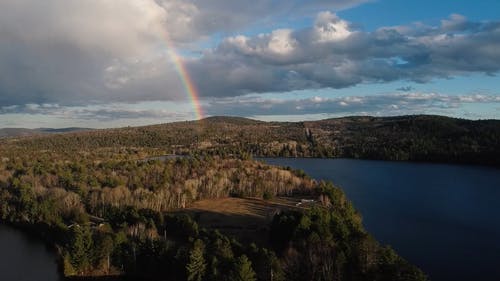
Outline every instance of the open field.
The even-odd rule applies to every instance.
[[[218,229],[223,233],[227,235],[236,237],[243,241],[254,241],[257,237],[261,240],[255,241],[265,245],[267,242],[269,227],[274,215],[282,211],[295,210],[303,210],[308,207],[296,206],[303,198],[295,197],[281,197],[270,200],[265,200],[257,198],[228,198],[197,201],[183,211],[191,214],[200,226],[211,229]]]

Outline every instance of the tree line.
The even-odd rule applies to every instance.
[[[222,117],[213,117],[198,121],[173,123],[160,125],[80,132],[47,136],[2,140],[3,144],[13,149],[24,150],[28,147],[43,151],[66,153],[78,153],[82,150],[89,151],[99,150],[101,158],[110,153],[123,156],[140,157],[150,154],[173,154],[227,156],[240,156],[251,155],[261,157],[334,157],[407,161],[449,162],[494,165],[500,165],[500,120],[479,120],[475,121],[437,116],[418,115],[416,116],[386,117],[349,117],[308,122],[262,122],[242,118]],[[134,151],[132,155],[123,150]]]

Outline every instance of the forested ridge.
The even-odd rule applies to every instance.
[[[426,276],[417,268],[398,256],[393,250],[376,242],[363,228],[361,217],[340,189],[328,183],[315,181],[301,171],[270,166],[251,159],[252,151],[242,149],[225,136],[225,132],[231,132],[235,138],[241,133],[240,143],[249,138],[258,138],[267,134],[267,129],[257,133],[244,130],[236,131],[235,127],[277,125],[242,119],[224,119],[206,120],[202,127],[196,122],[179,123],[141,128],[130,128],[4,140],[0,146],[0,221],[38,235],[57,250],[63,274],[71,279],[100,278],[106,276],[136,280],[427,280]],[[185,210],[199,200],[216,200],[233,197],[271,203],[305,198],[313,203],[304,208],[290,204],[269,213],[269,223],[257,225],[255,241],[248,241],[236,234],[200,225],[198,218]],[[188,157],[155,158],[156,155],[190,153]],[[222,145],[213,146],[208,143],[215,137],[226,141],[227,149]],[[289,123],[289,127],[297,127],[297,136],[306,139],[305,135],[299,123]],[[288,127],[276,128],[272,127],[268,130],[288,131]],[[239,229],[237,216],[234,229]],[[171,126],[176,127],[174,135]],[[254,220],[261,223],[264,219]]]
[[[3,140],[6,143],[34,147],[44,151],[62,147],[67,152],[83,149],[122,149],[123,147],[156,150],[158,155],[164,154],[231,155],[251,155],[259,157],[328,157],[415,161],[448,162],[495,165],[500,165],[500,120],[481,120],[475,121],[438,116],[418,115],[416,116],[384,117],[349,117],[307,122],[265,122],[235,117],[211,117],[198,121],[181,122],[158,125],[93,131]]]
[[[39,128],[35,129],[17,128],[0,128],[0,138],[11,137],[19,137],[26,136],[41,135],[52,134],[65,133],[91,130],[91,129],[72,127],[68,128],[57,129],[49,128]]]

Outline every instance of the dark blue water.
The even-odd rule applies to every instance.
[[[343,189],[356,208],[361,212],[366,229],[382,243],[391,245],[399,254],[425,271],[433,280],[440,281],[475,280],[496,281],[500,280],[500,170],[488,167],[418,163],[376,161],[341,159],[277,159],[264,159],[266,163],[302,169],[314,178],[329,180]]]
[[[19,231],[0,224],[0,281],[56,281],[60,280],[58,272],[55,253],[50,252],[39,240],[33,239]]]

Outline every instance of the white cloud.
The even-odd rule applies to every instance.
[[[343,40],[347,38],[351,33],[348,23],[330,12],[326,11],[318,14],[315,24],[314,28],[314,32],[318,42],[330,42],[334,41]]]
[[[437,78],[450,78],[474,73],[493,74],[500,72],[500,22],[485,22],[479,23],[467,21],[460,29],[455,25],[465,20],[455,14],[440,26],[413,25],[382,28],[372,32],[353,29],[347,22],[328,12],[322,12],[317,15],[316,22],[313,26],[297,30],[278,30],[252,37],[244,36],[231,37],[216,48],[207,52],[198,61],[193,61],[190,67],[204,96],[230,96],[266,92],[284,92],[295,90],[325,88],[344,88],[363,83],[380,83],[409,80],[420,83],[425,83]],[[220,77],[224,77],[224,82],[220,83]],[[263,78],[257,81],[256,77]],[[245,72],[241,71],[243,65]]]
[[[226,115],[250,117],[260,116],[268,120],[277,120],[282,116],[287,116],[287,120],[319,119],[336,116],[357,115],[368,115],[381,116],[411,114],[440,114],[473,118],[494,118],[499,115],[494,112],[472,111],[469,105],[486,104],[493,106],[493,110],[500,110],[493,105],[500,104],[500,95],[482,94],[458,95],[460,96],[423,92],[401,93],[343,97],[333,97],[317,96],[309,98],[285,99],[267,98],[257,95],[214,99],[205,106],[206,113],[210,115]],[[55,126],[49,124],[59,124],[58,127],[78,126],[95,127],[104,127],[138,125],[192,119],[194,115],[190,104],[184,103],[153,103],[131,104],[114,103],[97,106],[67,106],[56,104],[31,104],[0,107],[0,114],[4,118],[4,126],[39,127],[43,121],[49,126]],[[170,111],[166,108],[176,108]]]
[[[197,48],[196,43],[215,34],[229,33],[258,24],[262,18],[272,21],[290,14],[302,16],[321,9],[344,9],[367,1],[365,0],[324,1],[272,0],[240,1],[206,0],[49,0],[45,1],[31,0],[1,0],[0,8],[0,105],[11,105],[32,103],[93,104],[112,102],[134,102],[154,100],[173,100],[186,98],[183,86],[166,52],[166,47]],[[293,51],[295,44],[291,32],[283,30],[272,33],[264,52],[269,56],[279,54],[285,55]],[[232,80],[247,79],[256,85],[248,89],[261,85],[263,91],[268,82],[267,73],[254,73],[251,66],[241,64],[229,75]],[[244,36],[238,36],[233,43],[241,39],[240,47],[246,47],[249,52],[260,52],[245,43]],[[188,64],[195,64],[194,59],[186,59]]]
[[[270,25],[275,19],[280,19],[308,15],[315,13],[322,10],[335,10],[337,11],[355,6],[370,1],[368,0],[311,0],[307,1],[299,0],[257,0],[249,1],[235,0],[231,1],[223,0],[205,0],[201,1],[193,0],[156,0],[165,10],[167,14],[167,24],[169,32],[172,38],[178,41],[191,41],[206,37],[214,33],[220,32],[231,33],[252,24]]]
[[[472,22],[459,15],[453,15],[437,26],[414,25],[383,28],[370,33],[355,29],[350,23],[331,12],[368,1],[360,0],[326,1],[272,0],[240,1],[210,0],[84,0],[1,0],[0,5],[0,106],[28,108],[26,104],[58,104],[62,107],[68,106],[186,99],[185,90],[166,51],[167,40],[181,51],[201,46],[195,44],[215,34],[219,37],[229,34],[217,47],[203,49],[199,56],[185,56],[184,62],[202,97],[230,97],[252,93],[285,92],[292,90],[327,88],[344,88],[363,83],[381,83],[400,80],[424,82],[437,78],[446,78],[473,73],[496,74],[500,69],[500,22]],[[238,33],[238,31],[250,27],[274,26],[264,24],[286,16],[301,17],[317,13],[311,26],[295,30],[283,28],[253,36]],[[359,102],[353,100],[337,101],[351,105]],[[296,105],[302,109],[308,106]]]
[[[449,31],[462,30],[467,27],[468,22],[467,18],[462,15],[457,14],[453,14],[448,18],[450,19],[445,19],[441,21],[441,29]]]
[[[285,55],[293,52],[295,48],[298,43],[292,36],[292,30],[288,29],[280,29],[272,32],[269,39],[268,45],[268,49],[272,52],[278,55]]]

